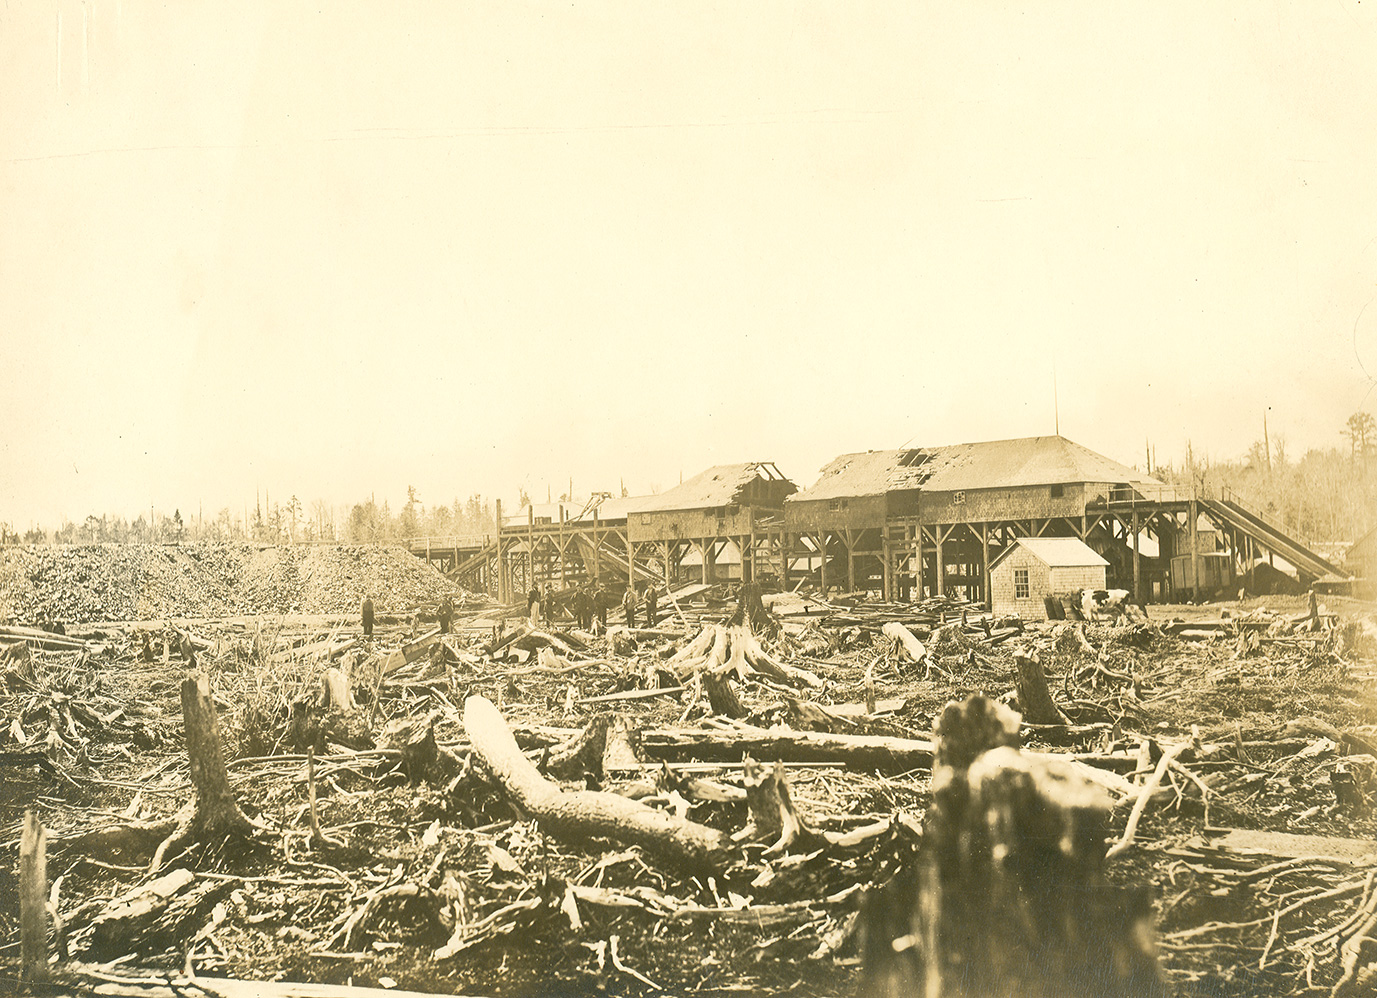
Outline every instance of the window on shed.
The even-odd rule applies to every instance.
[[[957,491],[953,493],[952,500],[953,505],[964,505],[966,497],[964,491]]]
[[[1064,485],[1059,483],[1050,485],[1050,498],[1060,498],[1064,496]]]
[[[643,525],[652,523],[652,518],[651,514],[647,513],[643,513],[640,518],[640,521]]]
[[[1030,597],[1030,592],[1029,569],[1014,569],[1014,586],[1016,599],[1024,599]]]
[[[842,503],[840,499],[833,499],[829,500],[828,507],[829,511],[835,511],[841,509]]]

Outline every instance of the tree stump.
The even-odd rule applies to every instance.
[[[1016,683],[1019,705],[1029,722],[1037,724],[1067,724],[1068,720],[1052,699],[1048,686],[1045,672],[1036,651],[1021,649],[1014,653],[1015,663],[1017,668]]]
[[[980,696],[948,705],[935,728],[938,744],[933,773],[933,800],[916,856],[892,882],[870,896],[862,913],[864,968],[861,991],[870,998],[922,995],[933,998],[1017,995],[1021,998],[1137,998],[1164,995],[1150,933],[1150,910],[1144,890],[1107,885],[1103,873],[1109,804],[1103,792],[1065,765],[1023,757],[1016,747],[1020,718],[1013,711]]]
[[[720,676],[711,671],[705,671],[702,675],[704,689],[707,694],[713,714],[735,719],[744,718],[748,712],[741,703],[728,677],[724,675]]]
[[[159,845],[149,869],[156,872],[167,852],[195,838],[212,838],[232,835],[251,836],[256,828],[239,808],[229,784],[221,743],[217,715],[211,693],[209,677],[203,671],[188,675],[180,687],[186,742],[195,797],[189,812],[184,812],[172,834]]]

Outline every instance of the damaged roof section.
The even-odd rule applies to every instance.
[[[934,447],[872,451],[842,455],[823,468],[818,483],[792,496],[790,502],[878,495],[905,490],[949,491],[1087,482],[1160,484],[1155,480],[1061,436],[1042,436]]]
[[[636,513],[687,510],[748,503],[750,499],[746,494],[751,485],[758,480],[778,484],[775,488],[787,495],[796,491],[796,487],[783,476],[773,462],[747,462],[714,466],[673,488],[657,495],[637,497],[626,500],[628,513]]]

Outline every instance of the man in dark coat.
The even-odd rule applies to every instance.
[[[593,599],[587,586],[581,586],[576,591],[571,605],[581,629],[587,630],[591,628],[594,610]]]
[[[625,621],[628,628],[636,628],[636,612],[637,602],[635,589],[634,585],[628,585],[623,598],[623,608],[625,612]]]
[[[375,611],[373,602],[370,596],[366,595],[362,603],[361,615],[364,638],[369,638],[373,635]]]
[[[438,619],[441,633],[446,634],[450,633],[450,627],[455,611],[454,603],[451,597],[447,594],[442,601],[439,607],[438,614]]]
[[[594,606],[600,623],[605,629],[607,622],[607,615],[611,601],[611,595],[598,584],[594,591]]]
[[[656,586],[652,584],[648,588],[645,599],[645,608],[647,623],[647,627],[655,627],[657,620],[657,606],[658,596]]]

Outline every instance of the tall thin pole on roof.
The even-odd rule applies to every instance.
[[[1054,362],[1053,367],[1054,411],[1054,430],[1056,435],[1060,436],[1059,427],[1059,409],[1057,389],[1057,381],[1055,364]]]

